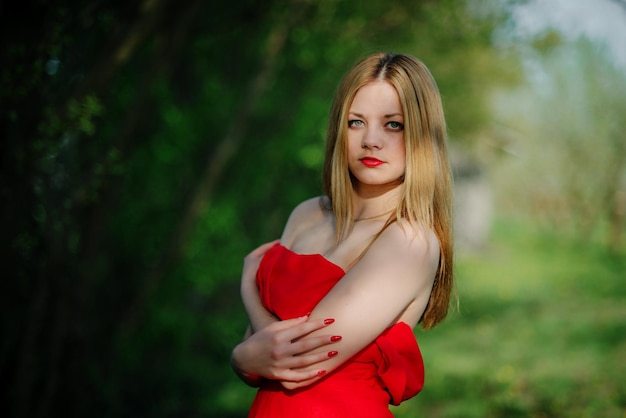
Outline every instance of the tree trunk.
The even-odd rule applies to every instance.
[[[133,331],[150,297],[171,267],[180,257],[194,225],[210,203],[215,187],[219,182],[229,162],[241,147],[247,125],[258,102],[267,89],[276,70],[276,62],[280,53],[283,49],[289,32],[307,8],[301,4],[292,5],[287,18],[279,19],[278,23],[273,25],[268,37],[265,50],[262,55],[263,59],[259,70],[251,81],[247,96],[243,98],[239,110],[233,113],[238,116],[233,120],[227,133],[210,152],[206,159],[205,168],[195,187],[194,191],[177,227],[170,236],[162,255],[149,271],[141,289],[124,318],[120,331],[125,334]]]

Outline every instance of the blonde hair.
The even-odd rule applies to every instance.
[[[355,64],[345,75],[338,86],[331,108],[327,132],[327,144],[323,175],[325,191],[330,200],[336,223],[336,241],[340,243],[350,232],[354,224],[353,203],[353,180],[348,167],[347,148],[347,125],[349,108],[359,88],[373,81],[384,81],[394,87],[399,96],[404,116],[404,136],[406,151],[406,168],[399,201],[396,209],[377,236],[398,219],[404,219],[413,225],[425,225],[432,229],[438,238],[440,250],[439,264],[428,304],[419,322],[425,330],[431,328],[444,319],[448,310],[453,284],[452,182],[446,147],[446,127],[441,98],[435,81],[427,67],[419,60],[409,55],[377,53],[366,57]]]

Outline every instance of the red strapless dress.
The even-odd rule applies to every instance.
[[[250,410],[249,417],[261,418],[344,418],[348,417],[369,418],[394,417],[388,408],[389,403],[396,405],[414,396],[422,389],[424,382],[424,366],[421,354],[411,327],[405,323],[400,322],[386,330],[375,340],[337,369],[314,384],[295,390],[285,390],[279,382],[266,380],[259,389]],[[297,254],[279,244],[267,252],[261,262],[257,275],[257,282],[264,307],[280,318],[285,319],[303,316],[309,313],[346,272],[319,254],[309,255]]]

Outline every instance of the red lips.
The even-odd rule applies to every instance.
[[[384,163],[384,162],[373,157],[364,157],[360,159],[361,163],[367,167],[376,167]]]

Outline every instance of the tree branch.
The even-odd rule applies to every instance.
[[[239,109],[232,113],[238,116],[232,121],[227,133],[211,151],[207,157],[204,171],[197,184],[194,192],[177,228],[173,231],[162,255],[149,272],[141,291],[138,295],[125,316],[121,326],[121,333],[126,334],[132,332],[138,322],[139,317],[150,297],[176,260],[180,257],[185,244],[188,240],[191,231],[198,219],[208,206],[216,186],[229,162],[241,147],[248,122],[258,102],[267,89],[276,70],[277,59],[284,47],[289,32],[307,8],[302,4],[295,3],[289,13],[288,18],[279,19],[269,34],[264,53],[261,68],[251,81],[247,96],[242,101]]]

